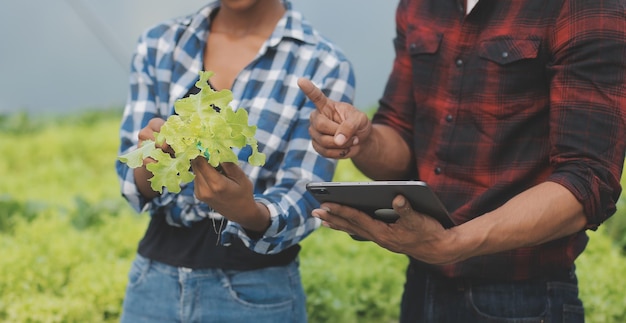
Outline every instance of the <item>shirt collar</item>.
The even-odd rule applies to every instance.
[[[290,1],[285,0],[284,3],[286,10],[285,14],[278,23],[276,28],[270,38],[268,46],[271,47],[277,46],[283,38],[290,38],[299,41],[311,44],[315,42],[313,35],[313,28],[303,17],[301,13],[293,10]]]
[[[291,38],[295,40],[307,43],[315,43],[312,26],[304,19],[301,13],[293,10],[291,2],[287,0],[284,0],[283,3],[286,9],[285,13],[278,23],[268,42],[268,47],[274,47],[278,45],[283,38]],[[220,5],[218,1],[208,4],[200,9],[197,14],[189,16],[183,23],[188,26],[188,31],[192,33],[200,42],[204,42],[208,33],[210,22],[215,11]]]

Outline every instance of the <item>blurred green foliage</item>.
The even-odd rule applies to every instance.
[[[55,118],[32,121],[23,116],[0,116],[0,215],[0,322],[118,322],[129,268],[139,241],[147,225],[148,215],[136,215],[120,196],[113,164],[117,154],[119,111],[88,112],[84,115],[61,120]],[[370,242],[357,242],[345,234],[322,227],[304,241],[301,256],[301,267],[311,322],[397,322],[407,260],[404,256],[391,253]],[[596,232],[589,232],[591,239],[588,249],[577,262],[582,298],[585,304],[587,322],[626,322],[626,258],[621,251],[625,244],[626,204],[621,199],[617,214]],[[334,180],[351,181],[368,180],[348,161],[341,161]],[[20,127],[13,124],[10,120],[19,120]]]

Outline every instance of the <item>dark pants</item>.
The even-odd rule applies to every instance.
[[[582,303],[578,296],[577,278],[573,269],[569,272],[540,279],[517,282],[492,282],[458,279],[452,280],[429,272],[414,265],[410,265],[407,271],[407,280],[401,306],[401,323],[430,322],[434,323],[509,322],[560,322],[571,323],[584,322],[584,311]]]

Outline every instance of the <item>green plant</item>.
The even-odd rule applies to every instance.
[[[0,234],[0,248],[3,252],[0,258],[0,322],[113,322],[118,320],[126,282],[126,276],[136,245],[145,225],[145,219],[130,215],[132,211],[126,210],[123,216],[107,216],[100,226],[78,229],[71,222],[71,218],[60,212],[58,208],[50,207],[41,211],[33,221],[19,221],[15,224],[13,234]]]
[[[0,322],[118,322],[129,268],[138,243],[150,218],[145,214],[137,215],[119,195],[119,185],[113,168],[118,142],[119,115],[103,113],[88,117],[84,123],[64,124],[52,119],[38,131],[14,133],[3,132],[0,147],[0,237]],[[370,242],[353,241],[348,235],[322,227],[302,242],[301,267],[310,322],[397,322],[406,264],[406,257],[388,252]],[[623,196],[618,207],[618,213],[596,232],[589,232],[591,239],[587,249],[577,262],[581,296],[586,306],[586,321],[592,323],[626,323],[626,279],[623,274],[626,263],[626,258],[611,238],[614,223],[625,218],[626,207]],[[368,180],[348,160],[339,162],[335,180],[350,181]]]
[[[158,132],[154,134],[156,140],[145,140],[139,148],[118,157],[120,161],[132,168],[141,167],[145,158],[150,157],[158,162],[150,163],[145,166],[154,176],[150,178],[151,186],[154,191],[162,192],[163,187],[174,193],[180,192],[181,184],[191,182],[195,176],[191,170],[191,161],[200,156],[205,157],[211,166],[216,167],[223,162],[238,162],[238,157],[232,149],[248,147],[252,150],[247,162],[254,166],[262,166],[265,162],[266,156],[258,151],[258,144],[255,137],[256,127],[248,125],[248,115],[246,110],[242,109],[233,110],[229,105],[233,98],[231,90],[216,91],[211,88],[208,82],[213,72],[200,72],[200,79],[194,84],[200,89],[199,93],[175,101],[175,108],[176,114],[169,116]],[[158,147],[166,143],[171,147],[175,154],[166,153]]]
[[[604,231],[602,226],[597,232],[589,231],[590,242],[587,248],[576,262],[579,281],[580,296],[585,306],[585,316],[587,322],[596,323],[612,322],[617,323],[626,322],[626,279],[623,274],[626,267],[626,259],[610,238]]]
[[[355,241],[347,234],[324,228],[320,229],[302,242],[301,265],[302,277],[305,287],[310,322],[388,322],[397,321],[401,294],[404,281],[404,271],[409,259],[404,256],[392,253],[370,242]]]
[[[12,233],[14,227],[19,220],[30,222],[45,208],[45,204],[31,201],[23,202],[15,200],[8,195],[0,195],[0,210],[2,215],[0,217],[0,233]]]

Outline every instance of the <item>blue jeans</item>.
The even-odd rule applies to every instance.
[[[431,322],[436,323],[476,322],[505,323],[555,322],[572,323],[584,322],[584,311],[582,303],[578,296],[577,279],[573,268],[570,272],[548,278],[517,282],[494,282],[463,280],[450,280],[410,265],[407,274],[407,279],[401,305],[401,323]]]
[[[248,271],[238,271],[214,269],[193,270],[186,268],[174,267],[147,259],[137,254],[129,273],[129,280],[124,301],[121,322],[125,323],[158,322],[270,322],[307,322],[305,296],[301,282],[298,262],[295,261],[284,267],[272,267]]]

